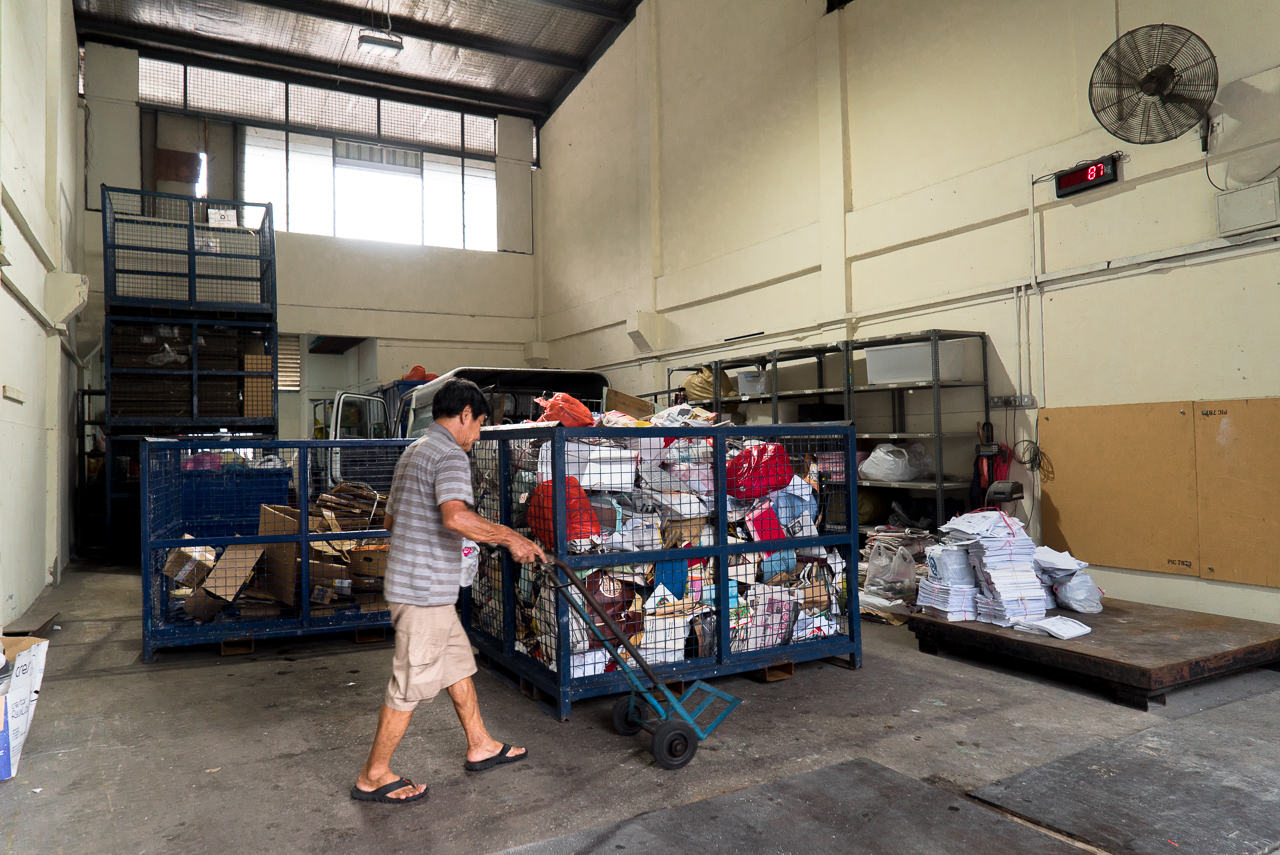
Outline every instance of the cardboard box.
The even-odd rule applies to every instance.
[[[48,640],[32,637],[0,638],[5,659],[13,664],[13,669],[7,680],[7,687],[0,683],[0,782],[16,776],[23,747],[32,723],[44,672]]]
[[[215,564],[215,551],[212,547],[200,546],[180,546],[172,549],[162,570],[163,574],[171,578],[180,586],[189,587],[199,586],[213,569]]]
[[[356,574],[364,576],[385,577],[387,566],[387,560],[389,547],[383,544],[368,546],[360,546],[350,550],[351,564],[351,571]]]
[[[347,566],[323,561],[318,561],[313,557],[309,564],[310,584],[314,586],[322,586],[332,588],[335,581],[352,579],[351,570]]]
[[[243,414],[245,418],[271,418],[275,413],[275,377],[244,377],[244,391]],[[245,371],[260,371],[269,372],[273,370],[272,357],[268,355],[252,355],[246,354],[243,358]]]
[[[197,588],[185,597],[183,601],[183,609],[191,618],[201,621],[210,620],[229,604],[226,600],[211,595],[203,588]]]
[[[327,605],[334,600],[334,593],[332,589],[328,587],[318,585],[313,588],[310,598],[312,603],[317,603],[323,605]]]

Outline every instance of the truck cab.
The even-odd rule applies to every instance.
[[[609,383],[607,377],[599,372],[559,369],[528,369],[461,367],[453,370],[413,390],[408,396],[407,411],[400,414],[397,424],[404,432],[397,435],[415,438],[423,436],[432,422],[432,402],[437,391],[451,379],[466,379],[476,383],[488,396],[492,413],[491,424],[510,424],[537,419],[543,411],[534,399],[561,392],[574,396],[593,412],[602,412]]]

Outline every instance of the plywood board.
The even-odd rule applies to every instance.
[[[1039,445],[1052,471],[1051,481],[1046,470],[1042,488],[1042,525],[1045,544],[1094,564],[1198,576],[1200,563],[1194,406],[1189,402],[1044,409],[1040,412]]]
[[[1206,579],[1280,587],[1280,457],[1277,447],[1277,428],[1280,424],[1280,398],[1194,403],[1199,511],[1200,575]]]
[[[637,419],[642,419],[646,418],[654,413],[654,402],[644,400],[616,390],[609,387],[606,391],[604,402],[605,411],[616,410]]]

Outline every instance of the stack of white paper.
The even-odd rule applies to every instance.
[[[979,592],[977,587],[969,586],[949,585],[933,582],[926,578],[919,581],[917,603],[926,613],[950,621],[960,621],[973,620],[977,618],[976,598]]]
[[[1034,555],[1034,562],[1037,574],[1046,585],[1050,587],[1072,576],[1075,572],[1088,566],[1087,562],[1080,561],[1066,552],[1059,552],[1044,546],[1036,548]]]
[[[1058,607],[1052,586],[1042,584],[1046,612],[1047,611]]]
[[[1091,628],[1077,620],[1063,616],[1055,616],[1036,621],[1024,620],[1015,621],[1013,625],[1016,629],[1040,634],[1049,635],[1062,640],[1066,640],[1084,635],[1091,632]]]
[[[1040,619],[1044,617],[1047,603],[1043,586],[1035,571],[1036,548],[1020,521],[998,511],[982,511],[956,517],[941,528],[952,542],[966,543],[971,557],[978,566],[978,582],[982,594],[976,598],[978,620],[1009,627],[1016,618]]]

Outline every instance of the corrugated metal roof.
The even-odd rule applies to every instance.
[[[144,55],[219,58],[223,68],[243,63],[247,74],[266,67],[307,77],[347,80],[438,97],[467,107],[545,117],[578,81],[601,46],[614,38],[632,17],[639,0],[187,0],[73,0],[80,39],[137,47]],[[403,37],[403,50],[396,56],[384,57],[357,50],[356,41],[361,27],[387,29],[389,14],[391,31]]]

